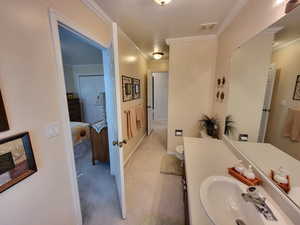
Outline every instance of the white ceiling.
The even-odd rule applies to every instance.
[[[153,51],[168,51],[165,41],[165,39],[210,34],[217,34],[220,29],[229,22],[228,19],[248,0],[173,0],[170,4],[163,6],[158,5],[152,0],[95,0],[107,15],[120,26],[123,31],[128,35],[145,54],[150,56]],[[211,31],[205,31],[201,30],[200,25],[206,23],[213,23],[215,22],[219,24]]]
[[[59,32],[61,43],[63,62],[64,64],[73,65],[99,64],[102,64],[102,54],[101,50],[88,43],[88,41],[76,35],[70,31],[60,26],[59,28]]]

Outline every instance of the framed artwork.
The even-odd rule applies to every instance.
[[[296,79],[295,87],[294,89],[293,100],[300,100],[300,75],[298,75]]]
[[[141,93],[140,86],[140,80],[135,78],[132,78],[133,90],[133,99],[137,99],[140,98],[141,94],[140,91]]]
[[[5,109],[4,104],[1,93],[1,90],[0,92],[0,132],[4,131],[9,130],[9,127],[7,118]]]
[[[122,90],[123,98],[123,102],[129,101],[133,99],[133,91],[132,78],[126,76],[122,76]]]
[[[24,179],[28,177],[37,171],[37,169],[32,149],[29,133],[25,132],[17,135],[0,140],[0,193],[6,190]]]

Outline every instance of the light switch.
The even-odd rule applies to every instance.
[[[46,135],[48,139],[53,138],[59,135],[59,123],[57,122],[53,122],[55,123],[48,124],[48,126],[46,128]]]

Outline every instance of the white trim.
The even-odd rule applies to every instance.
[[[122,117],[121,99],[120,75],[119,56],[118,35],[118,27],[116,23],[112,23],[113,37],[113,50],[114,64],[115,82],[116,86],[115,90],[116,100],[117,118],[118,134],[118,140],[116,141],[122,141],[123,139],[122,124]],[[120,196],[122,219],[126,219],[127,210],[126,205],[125,188],[124,167],[124,162],[123,149],[124,148],[120,147],[118,153],[119,154],[120,166],[120,189],[119,198]],[[118,181],[117,184],[118,186]]]
[[[142,51],[135,43],[122,29],[118,26],[118,28],[120,32],[121,33],[133,44],[138,51],[142,54],[145,59],[148,59],[147,55],[145,55]]]
[[[275,49],[272,51],[277,51],[283,48],[289,47],[289,46],[294,44],[299,41],[300,41],[300,38],[297,38],[297,39],[281,44],[280,44],[273,48]]]
[[[285,28],[282,26],[278,27],[272,27],[268,28],[261,33],[271,33],[275,34]]]
[[[182,41],[188,41],[205,40],[212,40],[217,39],[217,35],[213,34],[209,34],[211,35],[205,35],[191,36],[176,38],[167,38],[166,41],[167,45],[169,45],[173,42]]]
[[[133,149],[133,150],[125,160],[124,163],[124,167],[127,165],[130,159],[136,151],[137,151],[145,137],[146,137],[146,131],[137,143]]]
[[[240,12],[243,7],[248,3],[248,0],[239,0],[236,4],[232,9],[225,19],[224,19],[219,28],[217,31],[217,36],[218,36],[232,23],[235,18]]]
[[[97,3],[93,0],[81,0],[83,4],[84,4],[91,10],[99,17],[112,25],[113,21],[114,22],[104,11],[99,5],[98,3]]]
[[[60,109],[60,113],[63,120],[61,124],[62,128],[62,132],[61,132],[64,137],[65,141],[65,152],[67,156],[67,166],[69,171],[71,182],[72,190],[71,190],[74,203],[74,210],[76,218],[75,219],[77,225],[82,225],[82,217],[80,204],[78,187],[76,173],[74,157],[74,151],[70,151],[73,149],[73,143],[70,130],[71,130],[69,120],[69,118],[66,98],[64,98],[61,96],[65,96],[66,90],[64,78],[63,64],[62,59],[59,35],[58,29],[59,21],[71,27],[72,23],[68,20],[59,15],[55,10],[49,9],[49,16],[50,24],[56,59],[58,79],[58,86],[59,93],[57,94],[62,97],[59,98]]]

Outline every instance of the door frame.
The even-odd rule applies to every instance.
[[[83,29],[71,20],[65,17],[60,13],[54,9],[50,8],[48,12],[52,38],[52,42],[54,45],[54,52],[56,60],[58,85],[58,95],[60,96],[59,101],[60,115],[63,120],[61,124],[62,135],[65,141],[65,145],[64,150],[67,157],[67,162],[66,162],[70,176],[70,180],[72,188],[71,192],[72,194],[76,225],[82,225],[83,222],[82,217],[80,200],[77,180],[75,164],[74,155],[74,151],[70,151],[70,149],[73,149],[73,143],[71,133],[70,131],[71,129],[69,121],[68,105],[66,95],[66,91],[64,75],[62,56],[60,45],[59,30],[59,26],[63,26],[65,25],[68,30],[78,35],[78,34],[93,42],[96,46],[98,48],[102,49],[104,54],[108,51],[109,48],[105,48],[101,43],[99,43],[95,36]],[[112,53],[115,59],[116,50],[114,49]],[[120,88],[118,85],[116,88],[116,92],[118,92]],[[118,73],[114,73],[116,74],[116,80],[118,77]],[[118,102],[119,93],[116,97]],[[113,176],[113,172],[111,169],[111,173]],[[115,65],[118,62],[114,62]],[[122,117],[119,114],[118,117]]]

